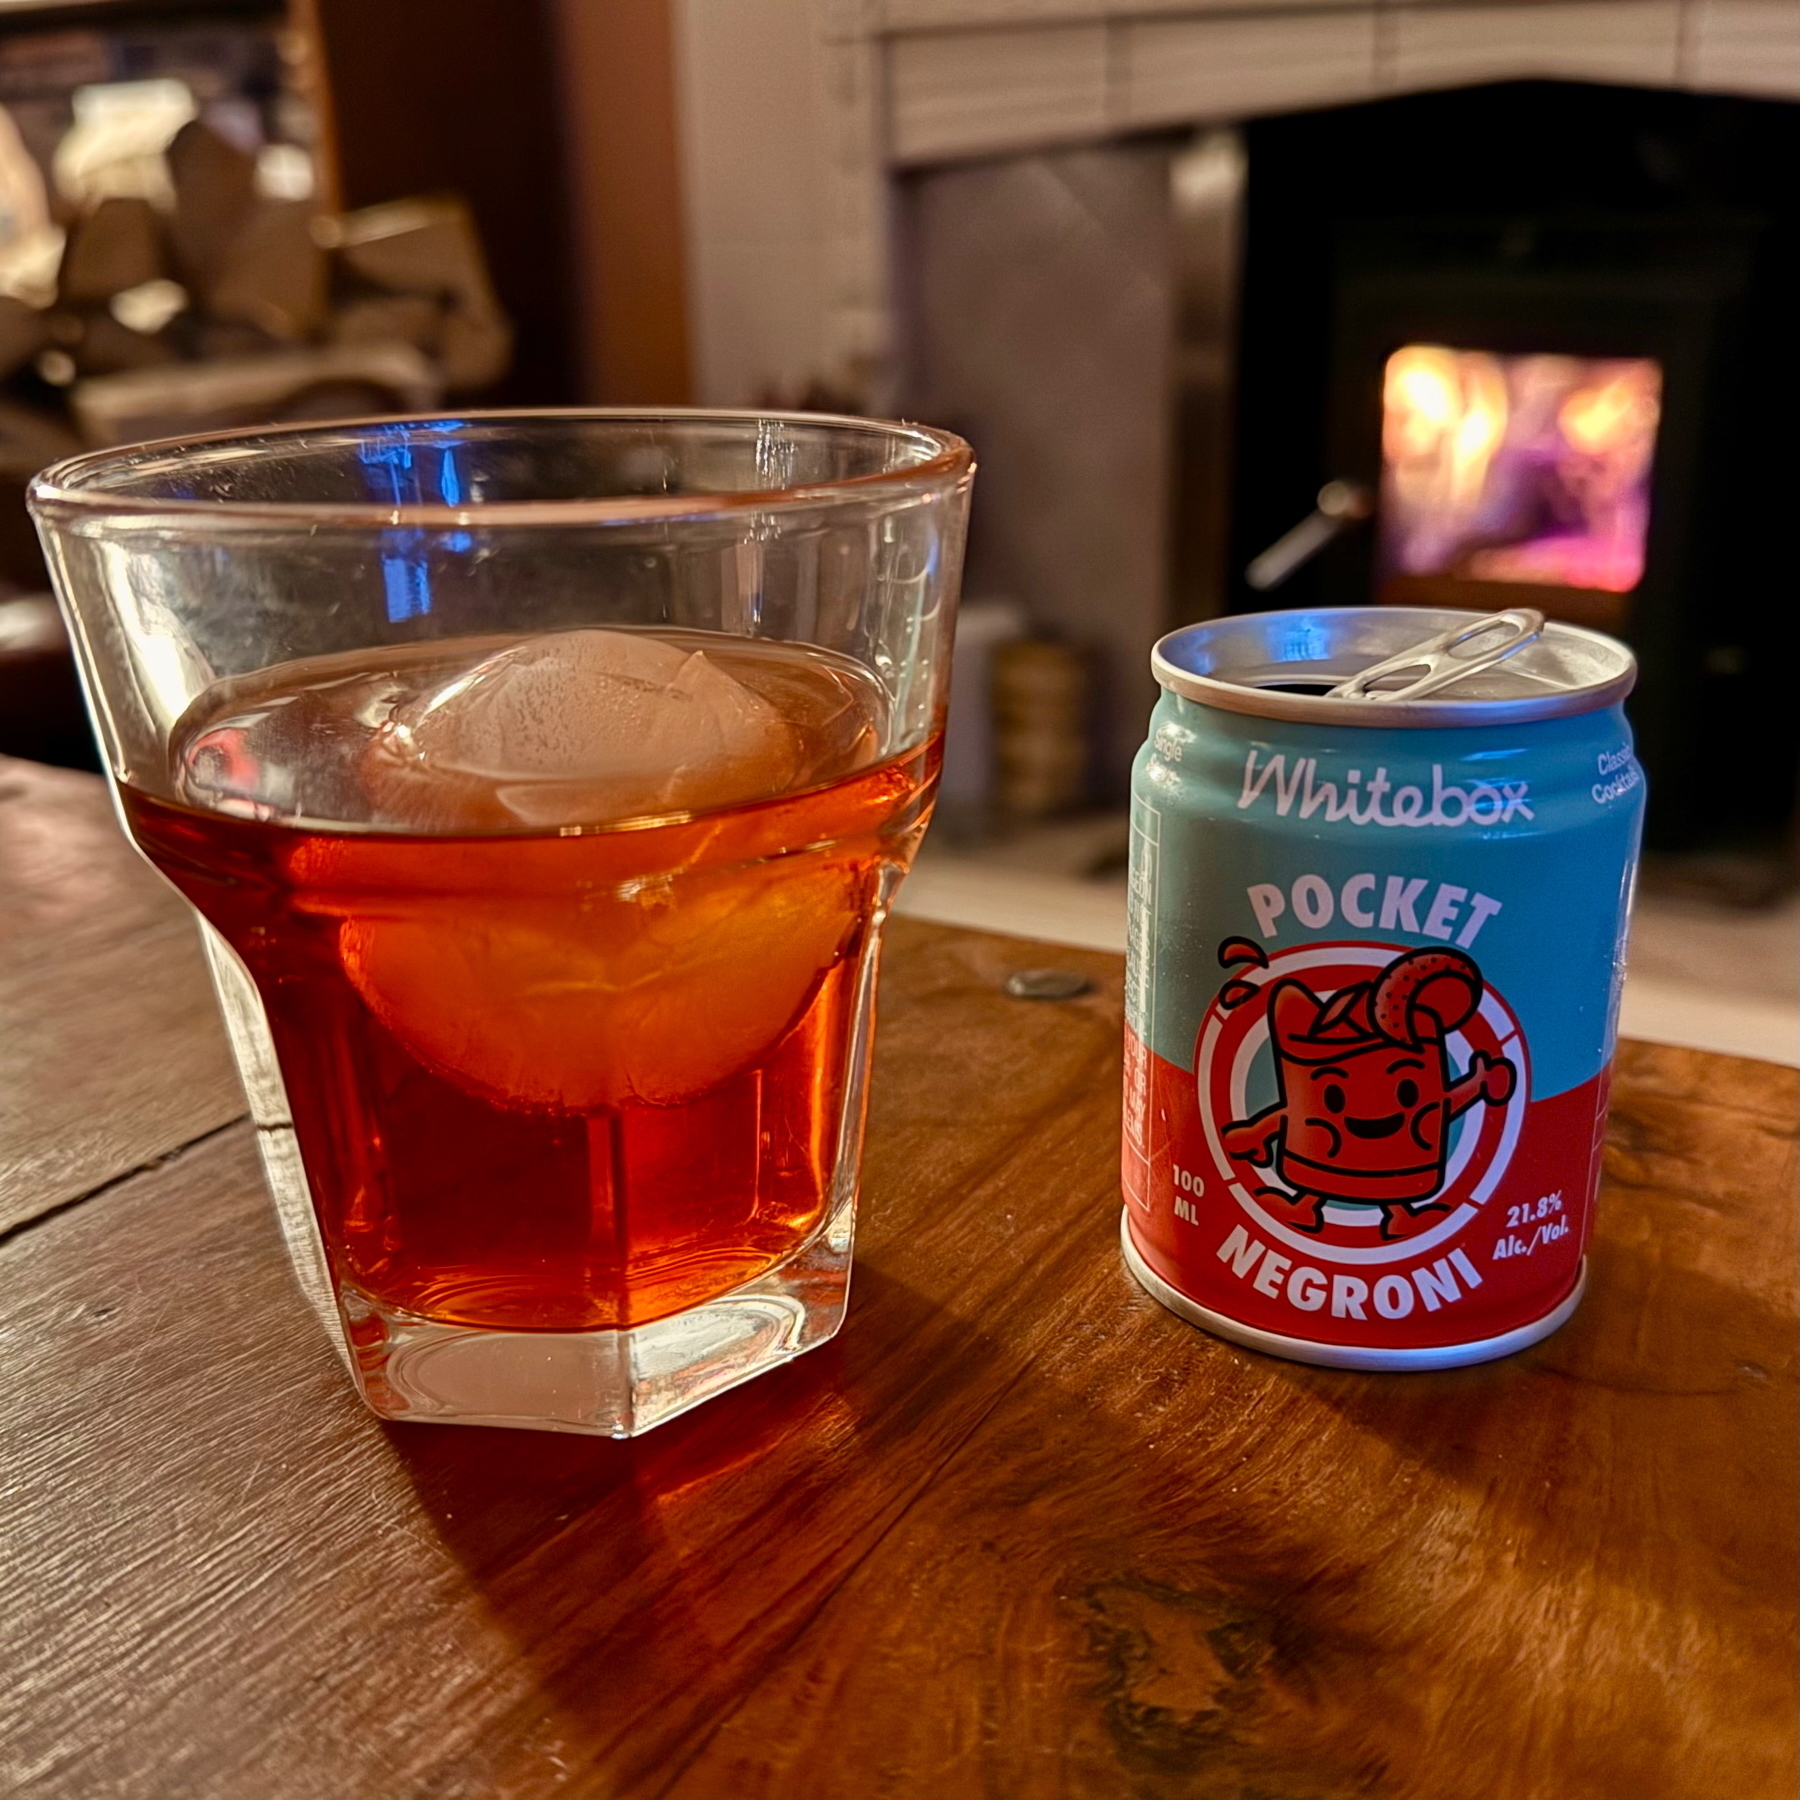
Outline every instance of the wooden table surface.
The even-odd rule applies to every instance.
[[[0,1245],[0,1790],[21,1795],[1785,1796],[1795,1793],[1795,1072],[1775,1066],[1635,1043],[1622,1047],[1589,1299],[1561,1334],[1506,1362],[1449,1374],[1380,1376],[1298,1367],[1217,1342],[1155,1306],[1123,1273],[1116,1248],[1119,960],[901,921],[885,967],[855,1300],[837,1342],[637,1442],[381,1423],[363,1411],[289,1277],[192,935],[178,906],[123,848],[97,781],[0,764],[0,1096],[6,1237]],[[1038,1005],[1003,996],[1005,973],[1047,960],[1094,976],[1090,998]]]

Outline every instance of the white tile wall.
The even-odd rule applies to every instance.
[[[887,201],[890,167],[1101,139],[1123,131],[1517,76],[1552,76],[1800,98],[1800,0],[1284,0],[674,0],[690,257],[690,321],[700,399],[730,404],[879,366],[891,334]]]
[[[831,42],[861,40],[882,29],[884,0],[813,0],[814,26],[822,41]]]
[[[877,21],[875,29],[890,33],[957,30],[990,26],[1034,26],[1056,21],[1091,21],[1103,17],[1108,9],[1106,0],[871,0]]]
[[[890,411],[892,396],[883,379],[891,364],[890,192],[885,173],[886,87],[885,44],[877,37],[866,35],[822,41],[814,61],[819,106],[823,115],[821,183],[825,198],[825,302],[823,372],[835,386],[860,391],[864,402],[881,412]]]
[[[1269,10],[1315,10],[1330,6],[1368,7],[1370,0],[820,0],[823,5],[862,5],[871,29],[889,34],[1063,22],[1111,20],[1123,21],[1165,14],[1242,13]]]
[[[821,349],[826,337],[826,294],[823,281],[822,243],[739,240],[719,241],[709,246],[701,272],[704,284],[690,299],[690,316],[699,313],[697,398],[703,403],[731,406],[794,402],[813,380],[826,377]]]
[[[1391,14],[1383,86],[1402,91],[1535,76],[1668,86],[1677,80],[1680,0],[1580,0],[1573,4],[1442,6],[1404,7]]]
[[[816,76],[814,16],[809,0],[752,0],[747,4],[678,0],[674,12],[688,256],[689,319],[697,398],[706,403],[739,405],[777,388],[802,387],[818,370],[831,227],[824,152],[831,113],[822,103]]]
[[[1107,132],[1107,31],[1103,25],[1057,25],[1008,30],[945,32],[898,37],[891,42],[888,55],[889,155],[903,163],[1097,137]]]
[[[1681,72],[1682,84],[1700,89],[1800,100],[1800,6],[1793,0],[1688,0],[1684,65]]]
[[[1199,16],[1213,14],[1241,15],[1271,12],[1312,14],[1325,10],[1348,9],[1370,11],[1372,0],[1104,0],[1109,14],[1122,24],[1132,20],[1165,16]],[[1378,8],[1385,0],[1374,0]]]
[[[1375,92],[1375,13],[1370,9],[1334,12],[1128,21],[1115,29],[1113,123],[1122,128],[1237,118],[1370,96]]]

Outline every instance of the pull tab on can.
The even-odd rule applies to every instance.
[[[1438,692],[1474,674],[1496,666],[1542,636],[1546,617],[1536,609],[1520,608],[1499,612],[1441,633],[1358,672],[1329,691],[1326,699],[1389,702],[1419,699]],[[1497,641],[1467,654],[1457,655],[1459,647],[1498,631],[1506,634]],[[1406,674],[1419,669],[1418,678],[1398,687],[1376,690],[1372,683]]]

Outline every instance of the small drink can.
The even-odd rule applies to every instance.
[[[1474,613],[1372,607],[1247,615],[1213,620],[1166,636],[1152,657],[1162,692],[1133,779],[1123,1150],[1123,1248],[1130,1271],[1163,1304],[1218,1335],[1295,1360],[1369,1369],[1439,1368],[1500,1357],[1550,1334],[1579,1303],[1598,1179],[1644,789],[1622,703],[1636,676],[1631,652],[1603,635],[1521,613],[1512,648]],[[1415,646],[1434,653],[1358,693],[1356,675]]]

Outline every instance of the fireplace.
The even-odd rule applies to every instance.
[[[1781,521],[1800,480],[1795,443],[1796,206],[1789,173],[1800,159],[1800,118],[1785,104],[1561,83],[1512,83],[1254,122],[1246,130],[1248,173],[1229,593],[1232,608],[1367,603],[1531,607],[1624,636],[1643,666],[1631,710],[1652,785],[1651,843],[1674,850],[1778,836],[1793,816],[1796,710],[1781,689],[1796,637]],[[1339,503],[1310,529],[1320,551],[1271,587],[1257,559],[1314,509],[1327,482]]]
[[[1790,0],[1556,0],[1556,4],[1298,0],[1270,9],[1203,0],[841,0],[777,9],[755,0],[678,0],[698,395],[723,404],[829,393],[875,412],[914,411],[968,427],[982,461],[968,591],[1016,601],[1034,629],[1089,652],[1095,676],[1091,799],[1118,800],[1148,705],[1146,652],[1160,630],[1234,606],[1422,600],[1437,586],[1476,606],[1514,597],[1624,631],[1645,667],[1633,714],[1657,778],[1653,831],[1666,844],[1764,833],[1791,814],[1793,741],[1770,685],[1784,639],[1772,547],[1792,483],[1780,307],[1792,309],[1793,203],[1784,193],[1800,87]],[[1455,406],[1448,438],[1383,462],[1391,397]],[[1307,528],[1318,557],[1259,592],[1245,570],[1315,508],[1326,484],[1335,510]],[[1436,480],[1463,511],[1429,530],[1415,514]]]

